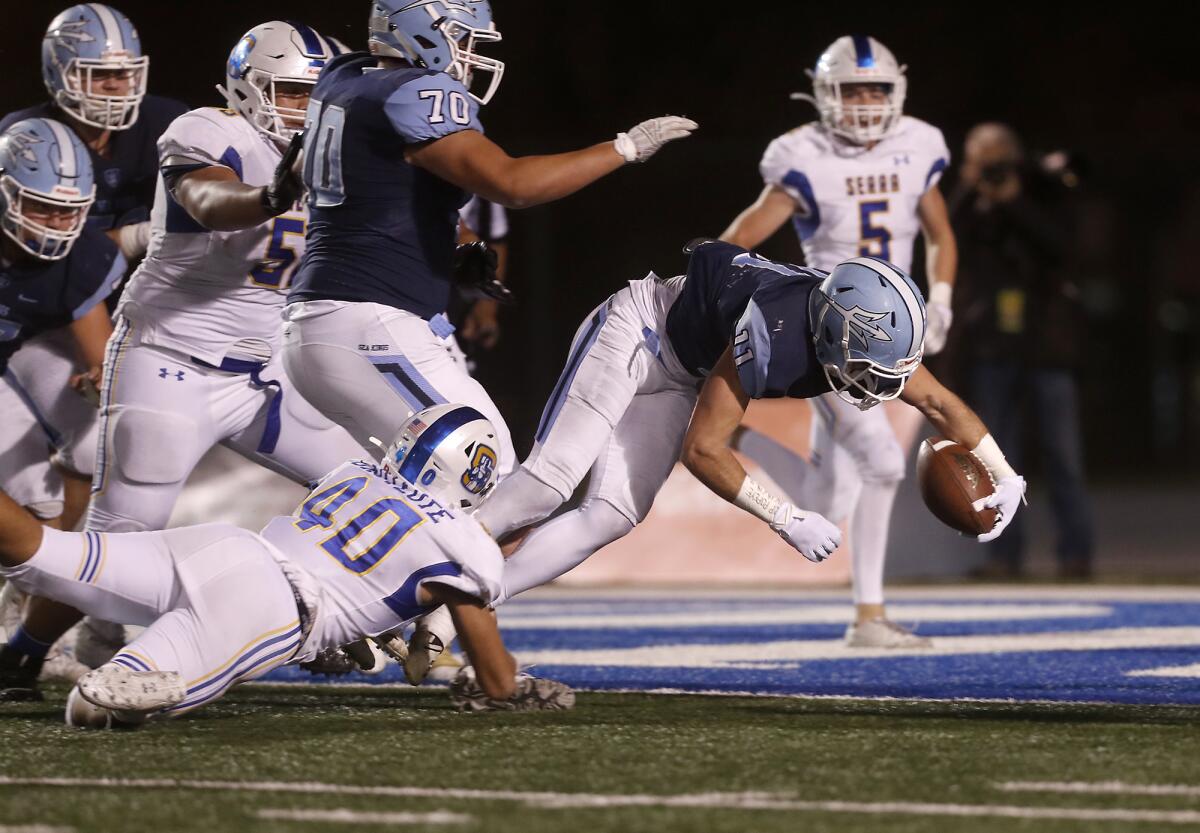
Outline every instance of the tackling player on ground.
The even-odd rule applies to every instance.
[[[760,167],[765,186],[757,201],[738,216],[720,238],[753,250],[790,219],[794,223],[808,266],[826,270],[855,255],[879,257],[908,272],[918,229],[924,234],[930,286],[924,353],[932,356],[944,346],[951,321],[950,299],[958,255],[945,204],[937,185],[950,155],[939,129],[902,113],[906,89],[905,72],[888,49],[873,38],[858,35],[839,38],[822,54],[811,74],[815,97],[796,95],[814,101],[821,119],[776,138],[766,150]],[[837,524],[850,517],[856,619],[846,631],[846,643],[853,647],[928,647],[929,641],[885,618],[883,580],[890,516],[895,494],[905,471],[905,453],[883,408],[863,411],[829,393],[813,399],[811,463],[757,432],[742,430],[735,441],[737,450],[754,459],[796,503],[818,510]]]
[[[467,512],[494,484],[495,467],[471,463],[476,450],[494,447],[497,433],[482,415],[469,407],[450,405],[419,413],[404,425],[381,465],[363,459],[346,463],[327,475],[291,516],[273,519],[259,535],[220,523],[159,532],[115,533],[47,531],[0,491],[0,573],[29,592],[54,598],[107,620],[147,626],[106,665],[82,677],[68,698],[67,721],[81,725],[138,724],[150,716],[178,716],[221,697],[231,686],[352,641],[395,631],[441,603],[449,609],[474,668],[452,684],[452,700],[461,709],[565,709],[574,706],[574,694],[562,684],[517,674],[516,663],[504,647],[489,605],[498,594],[503,562],[501,551]]]
[[[865,410],[897,397],[917,408],[941,434],[975,452],[997,484],[986,505],[999,508],[996,525],[979,540],[996,538],[1016,511],[1026,489],[976,415],[920,365],[926,325],[923,297],[906,274],[882,260],[860,257],[839,264],[831,273],[769,261],[730,244],[709,240],[694,247],[686,275],[663,281],[652,274],[607,299],[579,328],[565,368],[544,411],[532,454],[475,514],[499,542],[528,525],[534,527],[506,564],[502,600],[562,575],[602,547],[630,532],[646,515],[679,455],[690,471],[716,494],[763,520],[801,554],[814,562],[826,559],[840,543],[841,531],[815,510],[775,496],[746,474],[729,445],[751,399],[785,397],[804,399],[831,393],[847,405]],[[590,472],[586,494],[578,506],[549,519]]]

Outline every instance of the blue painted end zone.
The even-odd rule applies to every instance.
[[[536,662],[535,672],[586,689],[668,689],[828,696],[1170,704],[1200,704],[1200,595],[1159,601],[1072,594],[1030,597],[1016,591],[1003,598],[957,598],[941,593],[925,598],[908,594],[890,607],[894,619],[911,625],[907,610],[930,618],[917,631],[935,639],[933,652],[859,652],[840,645],[849,602],[801,596],[681,597],[538,596],[508,604],[500,613],[506,641],[520,660]],[[342,678],[349,682],[402,683],[399,668],[391,667],[383,675]],[[313,677],[292,667],[274,672],[267,680],[311,682]],[[1129,675],[1157,669],[1156,676]]]

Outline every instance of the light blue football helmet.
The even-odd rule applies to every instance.
[[[838,264],[809,297],[810,315],[816,352],[831,387],[841,399],[863,410],[900,395],[906,382],[922,362],[926,320],[924,298],[909,276],[888,262],[873,257],[857,257]]]
[[[66,256],[81,233],[95,193],[92,164],[87,148],[72,130],[60,122],[35,118],[16,122],[0,134],[0,225],[4,233],[28,253],[45,260],[58,260]]]
[[[373,54],[404,59],[416,67],[445,72],[460,81],[470,90],[474,73],[483,72],[491,74],[483,94],[469,93],[481,104],[486,104],[494,95],[500,83],[504,68],[503,62],[477,54],[476,48],[479,44],[497,42],[502,38],[493,21],[490,5],[486,0],[373,0],[369,21],[369,47]]]
[[[59,107],[85,124],[111,130],[124,130],[136,123],[140,105],[146,93],[149,59],[143,55],[138,34],[130,20],[118,10],[99,3],[87,3],[69,7],[52,20],[43,39],[42,54],[43,80],[52,98]]]
[[[449,508],[473,509],[488,495],[495,484],[499,472],[498,441],[495,428],[483,414],[469,406],[454,404],[433,405],[414,414],[403,424],[384,453],[381,466],[393,475],[425,490]]]

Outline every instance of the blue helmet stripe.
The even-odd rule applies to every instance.
[[[471,407],[463,406],[446,413],[423,432],[406,459],[399,473],[401,478],[411,483],[415,483],[436,447],[457,429],[475,420],[486,419],[481,413]]]
[[[869,37],[864,35],[853,35],[852,38],[856,53],[856,62],[858,67],[869,68],[875,66],[875,59],[873,54]]]
[[[324,57],[327,53],[319,36],[313,29],[303,23],[290,20],[286,22],[297,30],[303,40],[305,49],[305,55],[308,57]]]

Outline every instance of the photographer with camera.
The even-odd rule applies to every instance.
[[[1075,288],[1064,275],[1071,259],[1067,216],[1070,189],[1077,180],[1050,165],[1061,153],[1034,164],[1027,161],[1018,135],[1006,125],[984,122],[968,132],[958,187],[950,202],[952,224],[959,244],[960,308],[955,319],[970,336],[961,340],[971,403],[1016,465],[1021,467],[1025,407],[1032,409],[1042,461],[1041,471],[1049,487],[1058,533],[1057,549],[1059,578],[1090,578],[1093,536],[1090,504],[1085,485],[1076,372],[1084,333]],[[1022,517],[1017,517],[1008,535],[991,544],[987,562],[971,574],[980,578],[1014,578],[1022,576],[1024,541]]]

